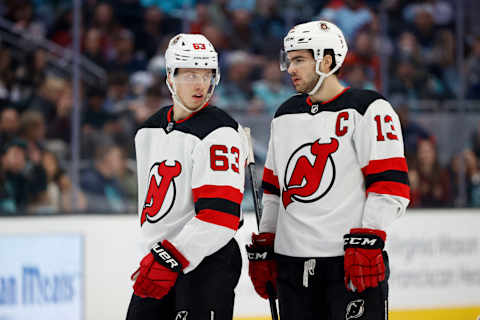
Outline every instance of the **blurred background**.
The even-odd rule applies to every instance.
[[[170,93],[165,85],[165,50],[170,38],[177,33],[202,33],[212,42],[219,54],[221,80],[211,103],[227,111],[243,125],[252,127],[259,178],[265,161],[270,122],[279,104],[294,93],[286,73],[280,72],[278,58],[285,34],[293,25],[316,19],[331,20],[343,30],[350,50],[340,73],[341,82],[351,87],[377,90],[389,99],[401,119],[411,187],[410,214],[415,215],[419,208],[480,208],[480,1],[476,0],[278,0],[106,0],[1,0],[0,5],[0,218],[0,227],[5,231],[9,223],[21,222],[28,217],[50,217],[89,216],[92,222],[100,215],[128,216],[133,225],[137,207],[137,190],[134,139],[135,128],[161,107],[171,103]],[[253,205],[247,189],[243,205],[245,211],[252,211]],[[480,268],[474,278],[479,283]],[[0,289],[10,288],[0,281]],[[474,252],[479,253],[477,237]],[[62,220],[49,220],[52,224]]]
[[[257,161],[263,165],[269,133],[268,124],[279,104],[294,92],[286,74],[279,71],[278,58],[284,35],[295,24],[315,19],[327,19],[339,25],[348,40],[349,51],[340,76],[343,83],[352,87],[377,90],[387,97],[401,117],[412,192],[410,208],[429,207],[480,207],[480,48],[480,3],[475,0],[424,0],[420,1],[386,0],[277,1],[271,0],[192,0],[161,1],[157,0],[78,1],[78,12],[71,0],[3,0],[0,5],[0,215],[31,215],[85,213],[136,213],[136,186],[133,137],[136,127],[160,107],[172,103],[165,83],[164,52],[171,36],[179,32],[202,33],[212,42],[219,53],[222,77],[212,103],[229,112],[243,125],[252,127]],[[251,202],[246,199],[244,206],[251,208]]]

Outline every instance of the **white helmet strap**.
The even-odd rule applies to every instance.
[[[308,95],[312,95],[316,93],[322,84],[324,80],[335,72],[339,69],[340,65],[337,64],[334,68],[327,73],[324,73],[320,71],[320,63],[322,62],[322,58],[321,58],[316,61],[315,72],[319,75],[319,79],[318,79],[316,84],[313,89],[309,92],[308,91]]]

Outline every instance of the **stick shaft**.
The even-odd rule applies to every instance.
[[[250,128],[245,128],[245,132],[247,136],[249,145],[249,154],[247,159],[248,165],[248,170],[250,178],[252,196],[254,204],[254,207],[258,231],[259,231],[262,214],[262,209],[260,201],[259,191],[257,184],[256,167],[254,157],[253,149],[253,145],[250,132]],[[278,320],[278,314],[276,302],[274,297],[276,296],[273,286],[269,281],[266,286],[267,290],[269,303],[270,306],[271,316],[273,320]]]

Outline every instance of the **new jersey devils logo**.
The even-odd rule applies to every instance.
[[[174,203],[176,195],[176,188],[174,178],[180,175],[182,169],[180,162],[176,161],[173,166],[166,165],[166,159],[160,163],[155,163],[151,168],[149,174],[149,184],[141,216],[141,226],[147,220],[152,223],[160,221],[171,209]]]
[[[347,305],[345,319],[347,320],[359,318],[364,314],[364,309],[365,309],[364,305],[365,303],[363,299],[360,299],[352,301]]]
[[[292,154],[288,161],[284,178],[284,185],[287,187],[282,190],[282,201],[284,208],[294,201],[306,203],[315,201],[323,197],[329,191],[333,184],[335,177],[335,167],[331,154],[337,151],[339,143],[337,139],[331,138],[329,143],[320,143],[320,138],[312,143],[308,143],[301,146]]]

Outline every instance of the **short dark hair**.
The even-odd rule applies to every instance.
[[[329,55],[332,57],[332,62],[331,67],[330,65],[331,70],[336,67],[336,61],[334,51],[333,49],[324,49],[324,56]],[[338,75],[339,73],[339,69],[334,72],[334,75]]]
[[[328,55],[330,55],[332,58],[332,65],[330,66],[330,70],[332,70],[336,65],[336,61],[334,51],[333,49],[324,49],[324,53],[323,56]],[[311,53],[313,59],[315,57],[313,49],[311,49],[307,50]],[[340,71],[340,68],[333,73],[334,75],[338,75]]]

